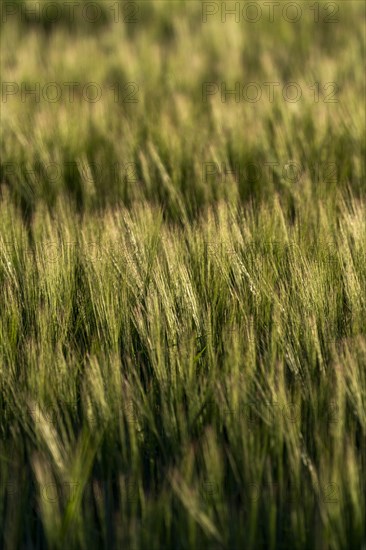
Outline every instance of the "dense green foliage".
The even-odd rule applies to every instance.
[[[91,24],[79,9],[71,16],[64,6],[53,24],[49,12],[31,15],[28,2],[13,2],[11,16],[2,5],[1,46],[2,102],[1,106],[0,233],[0,544],[7,548],[240,549],[365,549],[366,387],[366,270],[364,53],[365,5],[355,0],[336,4],[338,21],[329,23],[323,2],[319,3],[319,22],[306,2],[299,22],[288,22],[280,10],[272,22],[264,14],[256,24],[217,13],[204,18],[207,2],[154,1],[120,4],[119,21],[107,2],[99,1],[100,18]],[[229,90],[250,83],[258,83],[263,94],[257,102],[220,94],[221,83]],[[98,102],[85,98],[85,84],[94,82],[103,94]],[[298,101],[285,100],[283,90],[292,81],[302,93]],[[63,93],[56,102],[48,83],[57,82]],[[268,82],[275,82],[273,100],[268,95]],[[78,82],[71,98],[67,83]]]

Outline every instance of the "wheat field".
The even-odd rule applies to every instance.
[[[265,549],[366,550],[366,337],[365,6],[362,1],[276,3],[271,13],[266,2],[137,1],[13,1],[1,4],[0,325],[0,545],[6,549]]]

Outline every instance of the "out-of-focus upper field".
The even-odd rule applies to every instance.
[[[145,198],[152,202],[163,202],[167,213],[176,216],[178,195],[189,213],[196,214],[200,208],[223,198],[234,204],[252,197],[267,199],[279,190],[287,199],[302,200],[303,194],[335,198],[336,191],[350,187],[358,197],[362,191],[365,120],[363,39],[365,19],[363,3],[356,1],[333,4],[339,8],[335,15],[320,4],[319,22],[314,23],[315,11],[308,3],[299,3],[302,15],[296,24],[286,21],[279,6],[273,13],[273,22],[262,2],[260,19],[254,24],[229,14],[223,24],[220,11],[214,15],[199,2],[161,1],[129,3],[97,2],[101,11],[81,11],[82,2],[71,13],[60,0],[63,10],[59,13],[40,9],[39,17],[21,9],[2,24],[1,72],[3,81],[23,83],[24,93],[9,94],[2,106],[2,168],[8,161],[22,164],[11,179],[12,194],[24,198],[31,209],[41,198],[49,205],[64,194],[76,200],[79,206],[97,207]],[[253,82],[262,87],[256,103],[229,97],[222,103],[220,92],[203,98],[203,87],[206,82],[225,83],[227,89]],[[244,171],[250,162],[261,168],[261,175],[244,173],[239,182],[229,176],[220,184],[217,177],[203,178],[203,166],[206,161],[233,168],[238,164]],[[80,161],[91,174],[86,183],[77,177],[70,182],[66,164]],[[289,160],[302,167],[301,180],[292,186],[281,174]],[[102,92],[100,100],[93,103],[83,97],[84,85],[95,82]],[[283,88],[294,81],[302,95],[297,102],[284,101]],[[57,162],[57,175],[51,185],[38,166]],[[153,148],[157,153],[172,184],[173,192],[159,171]],[[45,85],[56,81],[61,89],[61,98],[53,103],[58,91]],[[25,167],[36,172],[35,182],[24,174]],[[40,84],[38,95],[26,94],[26,90],[35,90],[35,82]],[[313,181],[317,165],[321,165],[320,177]],[[256,97],[256,89],[248,89],[248,97]],[[296,97],[296,89],[288,89],[288,97]],[[265,162],[279,164],[266,171]],[[316,96],[315,82],[320,82],[320,95]],[[131,163],[133,175],[122,168]],[[90,88],[86,92],[92,99],[96,89]],[[121,169],[116,175],[112,167],[117,163]],[[84,15],[98,20],[88,24]],[[273,82],[273,102],[270,98],[270,86]],[[256,14],[248,10],[247,16],[253,19]],[[297,14],[290,10],[287,17],[293,18]],[[51,25],[52,14],[59,21]]]

